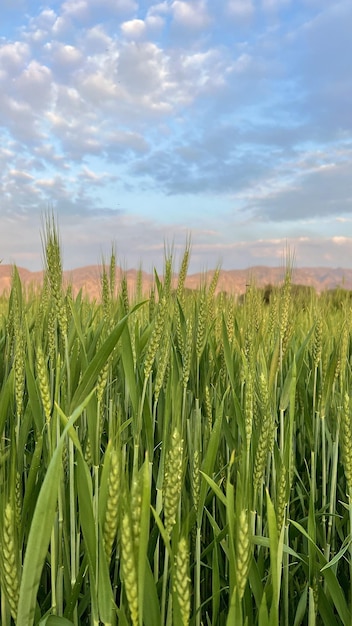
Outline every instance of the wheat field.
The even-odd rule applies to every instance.
[[[141,276],[134,294],[129,293],[125,277],[116,285],[114,249],[109,264],[101,267],[101,300],[93,302],[63,286],[59,234],[54,220],[48,217],[43,238],[46,276],[41,290],[25,293],[14,266],[10,296],[0,298],[0,606],[2,626],[142,625],[247,626],[352,625],[352,542],[351,301],[347,291],[319,295],[294,288],[290,264],[284,269],[282,287],[273,288],[268,302],[254,283],[249,284],[243,301],[215,290],[219,272],[193,292],[184,288],[191,250],[187,241],[175,285],[172,255],[166,256],[162,278],[155,272],[154,285],[145,298]]]

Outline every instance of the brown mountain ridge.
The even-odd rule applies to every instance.
[[[237,270],[221,270],[216,290],[239,295],[246,291],[246,285],[252,281],[261,289],[269,284],[278,285],[283,281],[285,270],[281,267],[255,266],[247,269]],[[310,268],[293,268],[292,279],[293,283],[312,287],[319,293],[323,291],[340,287],[352,291],[352,269],[320,267]],[[99,299],[101,295],[101,279],[102,267],[98,265],[91,265],[63,272],[65,284],[72,284],[73,293],[77,294],[81,288],[83,294],[92,299]],[[27,289],[31,286],[41,285],[43,280],[43,272],[32,272],[24,268],[17,268],[20,276],[23,287]],[[186,288],[195,289],[205,283],[209,283],[215,271],[209,271],[204,273],[189,274],[186,279]],[[0,265],[0,294],[9,293],[13,270],[13,265]],[[130,269],[126,271],[128,288],[131,293],[135,291],[138,278],[138,270]],[[152,274],[142,271],[142,278],[143,291],[147,293],[154,279]],[[118,286],[124,272],[121,268],[116,267],[116,282]],[[178,276],[175,275],[175,283]]]

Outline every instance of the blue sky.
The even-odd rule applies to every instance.
[[[115,243],[119,262],[124,266],[161,267],[165,244],[174,245],[175,257],[181,256],[188,235],[192,235],[192,271],[213,268],[219,261],[225,269],[281,264],[287,247],[294,252],[296,266],[352,266],[352,80],[350,62],[352,55],[352,3],[348,0],[209,0],[71,0],[46,3],[28,0],[2,0],[0,35],[0,258],[34,270],[42,267],[41,233],[44,212],[51,207],[58,219],[65,269],[100,262]]]

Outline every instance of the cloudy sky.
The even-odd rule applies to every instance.
[[[192,240],[192,271],[210,268],[220,262],[225,269],[249,267],[256,264],[281,265],[286,247],[294,252],[296,266],[321,265],[352,267],[352,4],[350,0],[163,0],[75,0],[43,2],[36,0],[1,0],[0,48],[0,258],[34,270],[42,268],[42,217],[49,208],[58,218],[65,269],[100,262],[115,243],[119,262],[126,267],[142,265],[147,270],[160,264],[166,245],[174,248],[176,264],[189,235]]]

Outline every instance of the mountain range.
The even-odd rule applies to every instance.
[[[252,280],[259,289],[269,285],[277,285],[281,283],[286,270],[282,267],[254,266],[247,269],[235,270],[221,270],[217,286],[217,292],[222,291],[239,295],[246,291],[246,287]],[[313,267],[311,268],[294,268],[292,274],[292,283],[313,287],[319,294],[323,291],[340,287],[352,291],[352,269],[321,267]],[[62,272],[65,284],[72,284],[73,293],[76,294],[81,288],[84,295],[92,299],[101,299],[101,281],[102,267],[98,265],[92,265]],[[17,268],[24,288],[28,289],[31,285],[36,286],[42,285],[43,277],[43,272],[32,272],[24,268]],[[195,289],[205,283],[209,283],[215,271],[209,271],[203,273],[189,274],[186,279],[186,288]],[[124,272],[126,274],[128,287],[131,294],[135,291],[138,279],[138,271],[134,269],[123,270],[117,266],[116,271],[116,283],[118,287]],[[13,270],[13,266],[0,264],[0,294],[8,293],[10,289]],[[143,292],[147,293],[154,279],[153,274],[142,271],[142,284]],[[175,285],[178,277],[174,275]]]

